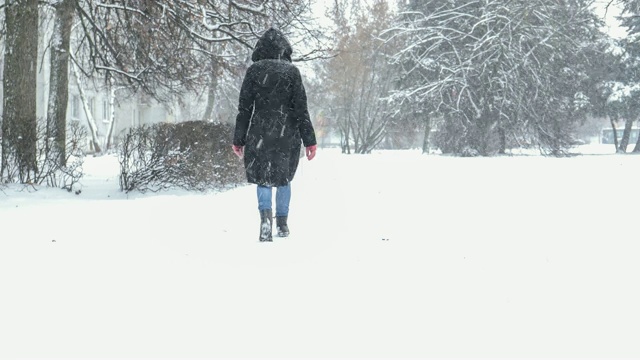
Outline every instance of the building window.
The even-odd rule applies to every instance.
[[[94,97],[90,97],[88,100],[88,105],[89,111],[92,116],[95,116],[95,110],[94,112],[95,106],[95,99]]]
[[[109,111],[109,103],[105,98],[102,103],[102,116],[103,122],[107,122],[110,120]]]
[[[79,96],[77,95],[73,95],[71,101],[71,114],[72,118],[77,119],[79,119],[80,101]]]
[[[132,127],[136,127],[140,125],[140,117],[139,110],[135,108],[134,108],[132,112]]]

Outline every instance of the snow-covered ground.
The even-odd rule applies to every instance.
[[[640,357],[640,238],[637,209],[640,156],[609,154],[611,146],[582,149],[597,154],[558,159],[535,156],[480,158],[425,156],[416,151],[387,151],[365,156],[345,156],[334,150],[320,150],[315,161],[302,161],[294,184],[290,218],[291,237],[270,244],[257,242],[259,219],[253,186],[242,187],[222,193],[198,194],[180,192],[128,195],[118,192],[117,160],[111,157],[87,158],[85,168],[86,176],[80,196],[53,189],[31,190],[13,186],[0,192],[0,358],[23,357],[439,357]]]

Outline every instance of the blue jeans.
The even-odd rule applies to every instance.
[[[276,196],[276,216],[288,216],[289,211],[289,207],[291,196],[291,183],[285,186],[281,186],[277,187]],[[259,210],[272,210],[272,187],[257,186],[257,191]]]

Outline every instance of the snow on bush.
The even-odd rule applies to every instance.
[[[201,191],[223,188],[236,185],[244,182],[244,169],[241,161],[237,159],[231,150],[230,145],[233,130],[231,125],[201,121],[190,121],[176,124],[163,123],[138,127],[129,129],[121,138],[118,144],[118,156],[120,164],[120,190],[127,192],[137,190],[142,192],[176,188]]]
[[[15,148],[3,155],[0,147],[0,156],[3,160],[0,176],[0,184],[21,183],[29,185],[43,185],[60,188],[72,192],[83,176],[84,149],[87,133],[85,128],[75,121],[68,122],[67,127],[65,154],[59,154],[52,144],[54,139],[48,137],[46,122],[38,119],[34,134],[36,143],[35,152],[29,157],[35,162],[34,171],[26,173],[20,166],[20,156],[26,156],[23,154],[19,154]]]

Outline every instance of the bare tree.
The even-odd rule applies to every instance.
[[[296,53],[293,60],[295,62],[307,61],[327,57],[329,49],[325,44],[327,36],[323,33],[321,27],[316,25],[310,13],[310,1],[291,0],[285,1],[266,1],[262,13],[254,15],[250,21],[258,37],[266,29],[271,26],[276,26],[294,42],[293,46]],[[210,44],[210,54],[205,55],[204,61],[209,67],[206,77],[209,81],[206,85],[206,106],[203,117],[205,119],[215,119],[214,113],[229,104],[222,105],[230,95],[233,99],[232,103],[237,102],[237,94],[235,93],[236,79],[244,73],[249,65],[251,50],[251,44],[258,39],[249,37],[246,41],[234,41],[214,42]],[[232,22],[235,15],[233,2],[227,2],[226,22]],[[214,37],[221,37],[217,30],[213,32]],[[219,5],[222,10],[224,2]],[[218,119],[222,114],[217,114]]]
[[[364,154],[370,152],[384,138],[386,125],[395,113],[384,100],[389,94],[394,83],[395,73],[388,63],[388,56],[394,51],[392,42],[381,42],[377,35],[389,25],[393,15],[386,0],[376,0],[371,6],[361,5],[359,1],[336,3],[333,12],[339,38],[337,56],[330,61],[328,74],[329,90],[333,98],[331,109],[332,116],[337,119],[343,143],[343,152],[350,153],[352,144],[356,153]],[[345,8],[351,5],[351,13],[347,15]],[[347,24],[353,24],[352,28]]]
[[[88,66],[83,66],[84,72],[94,72],[117,79],[120,84],[128,83],[134,90],[140,90],[160,100],[165,100],[188,91],[197,92],[211,82],[209,75],[210,67],[201,64],[211,64],[210,58],[223,56],[224,44],[239,44],[249,49],[267,26],[273,24],[283,27],[291,26],[292,19],[308,11],[308,3],[303,0],[278,0],[254,2],[199,0],[115,1],[107,3],[96,0],[89,0],[76,4],[82,35],[80,50],[89,55],[87,59]]]
[[[508,137],[515,142],[536,144],[544,151],[560,156],[571,143],[571,128],[586,112],[581,93],[585,91],[593,59],[599,57],[599,21],[591,9],[592,1],[575,0],[558,2],[519,0],[484,0],[422,1],[410,0],[404,6],[400,18],[385,34],[390,40],[398,36],[406,46],[395,55],[395,63],[403,66],[404,87],[396,93],[396,97],[418,98],[421,103],[432,103],[445,120],[438,128],[438,144],[444,151],[488,155],[504,151]]]
[[[127,88],[132,93],[141,92],[151,96],[163,103],[181,101],[185,95],[205,93],[207,106],[204,116],[211,119],[217,101],[225,99],[219,88],[226,84],[222,81],[229,75],[238,76],[246,67],[246,54],[260,35],[270,26],[276,26],[293,38],[308,45],[308,53],[301,53],[295,60],[307,60],[324,54],[321,48],[321,34],[307,24],[310,7],[310,0],[269,0],[265,1],[205,0],[111,1],[89,0],[77,3],[78,25],[77,46],[74,55],[84,76],[91,78],[103,78],[105,87]]]
[[[53,0],[41,2],[43,6],[52,6],[55,14],[50,50],[51,54],[51,70],[49,107],[47,111],[47,129],[50,139],[45,145],[60,162],[64,162],[64,140],[66,125],[66,108],[68,97],[68,68],[69,54],[73,54],[83,78],[102,79],[104,88],[111,89],[125,87],[132,92],[142,92],[161,101],[172,101],[186,93],[198,92],[210,85],[217,86],[219,80],[209,75],[211,68],[204,65],[209,58],[224,66],[227,55],[224,44],[230,44],[248,49],[267,27],[274,25],[290,32],[296,41],[308,43],[319,39],[320,34],[305,24],[304,18],[309,9],[309,0],[266,0],[262,1],[214,0],[144,0],[138,1],[116,0],[112,1],[92,0]],[[34,128],[35,114],[26,115],[27,111],[35,111],[36,94],[26,95],[35,88],[35,54],[38,37],[38,2],[31,0],[14,0],[5,2],[7,41],[4,80],[6,105],[4,109],[2,170],[4,175],[9,166],[20,169],[21,179],[27,179],[35,166],[33,159],[35,141],[29,132]],[[297,60],[307,60],[320,54],[317,46],[298,56]],[[33,73],[21,73],[27,66]],[[28,125],[23,118],[33,118]],[[17,99],[26,99],[18,106]],[[76,29],[71,34],[74,20]],[[15,42],[21,44],[14,49]],[[76,46],[70,46],[72,40]]]

